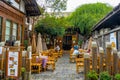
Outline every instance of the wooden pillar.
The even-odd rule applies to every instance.
[[[88,80],[87,75],[90,70],[90,57],[89,53],[84,53],[84,80]]]
[[[120,52],[118,52],[118,73],[120,73]]]
[[[6,25],[6,20],[3,16],[2,23],[2,41],[5,41],[5,37]]]
[[[103,67],[104,61],[103,62],[104,58],[104,51],[102,47],[99,47],[100,60],[100,64],[99,69],[100,67],[100,72],[103,72],[103,69],[104,65]]]
[[[106,62],[107,70],[109,73],[110,75],[111,73],[111,62],[112,64],[111,59],[111,43],[110,42],[106,42],[106,55],[107,53],[106,58]]]
[[[4,75],[3,74],[4,70],[3,72],[4,68],[4,48],[2,46],[2,54],[0,54],[0,80],[1,80]]]
[[[92,42],[92,69],[96,71],[97,73],[97,43],[96,42]]]
[[[26,61],[26,77],[27,79],[25,80],[30,80],[31,74],[31,58],[32,50],[32,46],[28,46],[28,50],[27,48],[28,51]]]
[[[21,41],[23,45],[24,41],[24,35],[25,29],[25,25],[23,25],[22,28],[22,41]]]
[[[118,60],[117,49],[113,49],[113,69],[112,73],[113,71],[113,76],[115,76],[115,75],[118,71]]]

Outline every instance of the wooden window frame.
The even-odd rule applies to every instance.
[[[0,16],[1,21],[0,24],[0,42],[2,39],[2,22],[3,18],[1,17]]]
[[[21,0],[15,0],[15,2],[20,3]]]

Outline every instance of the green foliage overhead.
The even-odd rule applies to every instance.
[[[105,17],[105,15],[109,13],[112,9],[112,7],[106,4],[100,3],[96,3],[92,4],[86,4],[78,7],[75,11],[75,12],[72,13],[68,18],[68,20],[75,26],[73,27],[78,27],[83,35],[89,35],[91,32],[92,27],[99,21],[104,17]]]
[[[67,0],[45,0],[47,7],[52,8],[50,9],[54,12],[58,12],[66,10],[66,8]]]
[[[57,17],[47,15],[46,17],[40,20],[39,21],[36,25],[35,30],[39,33],[44,34],[42,35],[47,34],[53,36],[63,36],[63,35],[65,31],[65,30],[69,24],[65,18],[63,17],[59,18],[55,18]]]

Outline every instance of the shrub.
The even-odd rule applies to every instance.
[[[100,75],[100,80],[111,80],[111,77],[108,72],[101,72]]]
[[[27,50],[28,44],[28,40],[24,40],[24,45],[26,50]]]
[[[115,76],[115,80],[120,80],[120,74],[116,74]]]
[[[89,80],[98,80],[98,78],[97,73],[93,70],[89,72],[88,72],[87,76]]]

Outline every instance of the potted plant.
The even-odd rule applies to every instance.
[[[26,50],[27,50],[28,44],[28,40],[24,40],[24,45]]]
[[[107,71],[103,71],[105,72],[101,72],[100,75],[100,80],[111,80],[111,77]]]
[[[98,80],[98,74],[93,70],[89,72],[88,71],[87,78],[88,76],[88,80]]]
[[[22,80],[25,80],[25,74],[26,70],[23,66],[21,69]]]
[[[116,79],[114,80],[120,80],[120,74],[116,74],[114,78]]]

